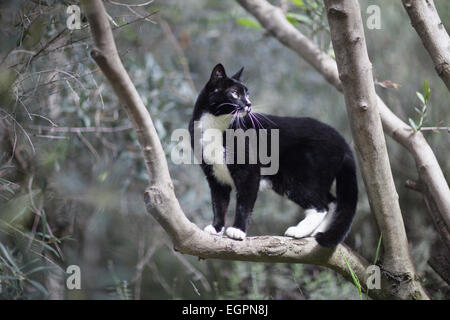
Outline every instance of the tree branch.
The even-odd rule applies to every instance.
[[[104,74],[108,79],[132,122],[133,127],[137,134],[150,177],[150,187],[146,190],[144,199],[149,213],[159,222],[171,238],[174,245],[174,249],[180,252],[204,258],[267,262],[309,263],[328,267],[340,273],[350,281],[352,277],[351,272],[344,259],[345,258],[359,279],[364,291],[366,287],[368,262],[344,245],[340,245],[333,249],[327,249],[319,246],[313,238],[299,239],[267,236],[259,237],[251,237],[241,241],[210,235],[201,230],[188,220],[184,214],[175,195],[163,150],[149,114],[122,64],[118,55],[108,20],[101,0],[82,0],[83,7],[88,19],[95,45],[91,54]],[[388,299],[398,297],[389,290],[372,290],[368,293],[371,297]]]
[[[402,0],[403,5],[409,16],[412,25],[421,39],[424,46],[428,52],[435,66],[436,71],[450,92],[450,38],[439,16],[435,6],[433,0]]]
[[[450,190],[435,155],[421,132],[413,132],[409,126],[395,115],[387,106],[379,96],[377,96],[377,105],[383,126],[384,132],[408,150],[414,158],[421,183],[429,191],[424,193],[425,200],[434,207],[449,229],[450,227]],[[282,43],[308,62],[331,84],[342,93],[342,85],[340,80],[336,63],[330,56],[320,50],[310,39],[306,37],[288,21],[280,9],[270,4],[265,0],[237,0],[237,2],[254,16],[264,28]]]
[[[398,294],[406,300],[412,296],[420,299],[428,296],[416,279],[414,267],[409,253],[408,242],[390,165],[380,117],[377,108],[377,98],[373,79],[372,68],[368,55],[359,4],[357,0],[324,0],[339,74],[341,81],[350,125],[361,170],[365,184],[371,209],[383,234],[384,266],[391,271],[409,274],[412,280]]]
[[[450,232],[445,222],[440,215],[438,210],[435,205],[434,202],[430,201],[431,197],[432,196],[428,194],[428,190],[419,183],[415,181],[411,180],[407,180],[405,183],[405,187],[415,191],[420,192],[424,195],[424,201],[436,230],[437,230],[440,238],[446,248],[450,253]]]

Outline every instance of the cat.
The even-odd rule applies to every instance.
[[[245,239],[252,211],[256,200],[260,185],[267,184],[278,194],[286,197],[305,209],[305,218],[296,225],[288,228],[284,236],[296,238],[313,236],[322,247],[333,247],[343,241],[350,229],[355,213],[358,196],[355,161],[351,149],[342,136],[333,128],[317,120],[306,117],[284,117],[252,112],[248,89],[241,80],[243,68],[229,78],[222,64],[218,64],[213,68],[210,78],[198,96],[189,125],[192,149],[197,144],[204,146],[206,142],[204,133],[206,129],[219,130],[223,138],[216,142],[216,148],[220,158],[224,159],[228,153],[233,153],[236,149],[230,150],[225,132],[229,129],[237,129],[273,132],[277,130],[279,137],[278,141],[279,167],[277,173],[270,175],[260,175],[264,166],[261,162],[240,164],[232,161],[201,161],[200,165],[206,177],[211,193],[214,218],[212,224],[205,227],[204,231],[216,235],[224,235],[236,240]],[[236,210],[234,224],[225,230],[225,218],[232,190],[236,191]],[[336,179],[336,197],[331,194],[330,189]],[[203,148],[200,155],[201,160],[208,160]],[[249,154],[249,142],[245,141],[245,154]],[[194,134],[196,130],[200,130],[200,134]]]

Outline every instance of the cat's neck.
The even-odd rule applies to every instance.
[[[232,119],[232,115],[228,114],[217,116],[212,115],[214,114],[208,113],[203,113],[197,121],[198,121],[198,125],[201,126],[203,132],[204,131],[210,129],[216,129],[222,131],[222,132],[226,130],[230,125],[230,123]]]

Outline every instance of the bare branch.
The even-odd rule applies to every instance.
[[[435,66],[436,71],[450,92],[450,38],[439,16],[435,6],[433,0],[429,0],[425,1],[421,0],[402,0],[403,5],[409,15],[412,25],[421,39],[424,46],[428,52]]]
[[[27,127],[34,130],[36,130],[39,132],[46,131],[50,132],[73,133],[111,133],[124,131],[132,129],[131,125],[123,125],[115,127],[63,127],[53,126],[31,125]]]

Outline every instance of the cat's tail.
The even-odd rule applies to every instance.
[[[352,153],[348,152],[344,157],[342,166],[336,177],[336,185],[337,207],[333,211],[335,204],[333,203],[330,207],[329,212],[324,220],[314,233],[316,239],[319,244],[325,247],[330,247],[335,246],[344,240],[350,229],[355,213],[357,203],[358,193],[355,162]]]

